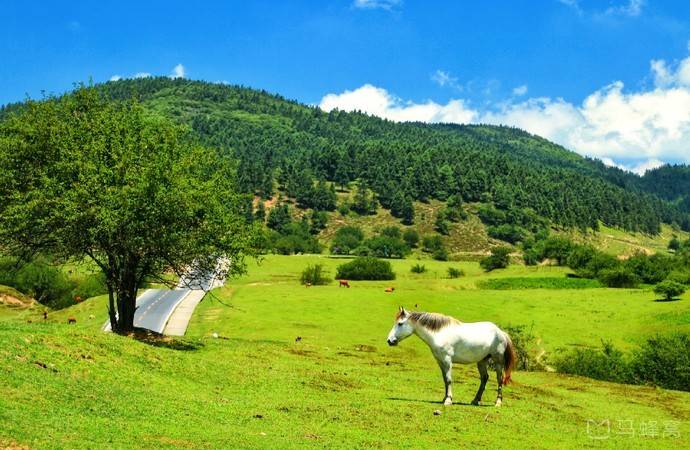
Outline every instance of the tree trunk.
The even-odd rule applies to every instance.
[[[118,283],[117,294],[118,315],[117,320],[117,331],[121,333],[131,332],[134,328],[134,316],[136,308],[136,299],[138,284],[136,274],[136,263],[125,264]]]

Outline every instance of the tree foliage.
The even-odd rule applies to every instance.
[[[171,270],[182,274],[191,265],[204,272],[216,272],[221,276],[244,271],[243,256],[252,252],[255,229],[247,224],[244,198],[235,189],[235,165],[228,156],[198,144],[184,129],[148,111],[138,103],[130,101],[105,101],[94,88],[80,87],[72,95],[27,103],[18,113],[9,115],[0,125],[0,250],[26,258],[45,252],[64,260],[90,258],[103,270],[109,294],[109,314],[114,331],[132,330],[137,289],[144,280]],[[220,268],[215,260],[222,256],[230,258],[232,265]]]

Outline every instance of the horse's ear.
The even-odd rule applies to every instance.
[[[403,306],[400,306],[400,310],[399,311],[401,316],[404,317],[408,315],[408,313]]]

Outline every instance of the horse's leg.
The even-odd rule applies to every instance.
[[[474,405],[478,405],[481,400],[485,387],[489,377],[487,366],[487,361],[486,359],[477,363],[478,368],[480,376],[480,385],[478,390],[472,403]]]
[[[502,395],[503,373],[503,363],[498,363],[496,360],[499,358],[494,358],[494,363],[496,371],[498,387],[498,391],[495,406],[500,407],[502,403]],[[503,355],[501,355],[499,359],[503,359]]]
[[[443,401],[444,405],[452,405],[452,360],[449,358],[444,358],[443,360],[439,360],[438,363],[441,371],[445,386],[445,395]]]

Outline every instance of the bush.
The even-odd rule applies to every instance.
[[[555,364],[556,369],[560,372],[588,377],[600,380],[611,381],[622,383],[630,383],[634,381],[632,375],[629,361],[625,358],[624,354],[613,346],[610,342],[602,341],[602,349],[578,348],[565,353],[556,359]]]
[[[450,258],[449,257],[448,253],[445,247],[440,247],[442,248],[439,248],[433,252],[432,257],[435,260],[442,261],[446,261]]]
[[[443,242],[441,236],[437,235],[428,235],[423,238],[422,244],[424,252],[433,252],[438,249],[443,247]]]
[[[481,259],[480,261],[480,265],[484,270],[488,272],[496,269],[505,268],[509,265],[509,255],[512,250],[508,247],[496,247],[491,250],[491,255]]]
[[[584,278],[597,278],[603,270],[613,269],[619,266],[620,262],[613,256],[600,252],[596,252],[589,261],[584,268],[575,270],[578,275]]]
[[[329,283],[330,279],[326,276],[326,272],[323,270],[323,266],[320,264],[313,265],[308,265],[302,272],[300,280],[301,284],[305,285],[309,284],[314,285],[324,285]]]
[[[673,263],[672,258],[661,255],[655,255],[649,256],[642,252],[638,252],[627,260],[625,261],[624,266],[637,275],[643,283],[656,284],[667,278],[672,269]]]
[[[541,260],[541,256],[539,251],[533,248],[529,248],[523,252],[523,260],[525,265],[532,266],[537,265]]]
[[[681,284],[671,280],[667,280],[659,283],[654,289],[655,293],[663,296],[665,300],[669,301],[681,295],[685,292],[685,287]]]
[[[351,261],[337,267],[336,277],[339,279],[358,280],[391,280],[395,279],[395,275],[392,269],[390,262],[372,257],[359,257]]]
[[[422,273],[426,272],[426,268],[425,265],[417,264],[416,264],[411,267],[411,272],[414,273]]]
[[[555,259],[559,265],[564,265],[566,262],[571,250],[573,247],[573,243],[569,240],[563,237],[553,236],[541,242],[542,254],[543,258]]]
[[[636,383],[649,383],[669,389],[681,390],[686,391],[690,390],[690,335],[677,333],[665,336],[659,335],[649,338],[638,350],[634,351],[631,366],[631,370]]]
[[[670,273],[667,279],[671,281],[674,281],[683,285],[690,285],[690,272],[686,269],[676,269]]]
[[[459,277],[464,276],[464,271],[461,269],[452,267],[448,267],[447,272],[448,278],[454,279]]]
[[[514,346],[517,356],[516,368],[519,370],[537,371],[546,369],[546,361],[543,352],[537,347],[537,339],[530,327],[529,331],[523,324],[518,326],[509,326],[502,329],[509,335]]]
[[[359,227],[353,226],[346,226],[337,230],[333,239],[331,247],[331,253],[336,254],[342,254],[344,255],[349,254],[360,245],[364,238],[364,233]]]
[[[417,231],[410,229],[404,231],[402,238],[410,248],[416,248],[419,242],[419,235]]]
[[[665,336],[658,335],[650,338],[637,349],[627,356],[615,348],[611,343],[602,342],[602,349],[575,349],[561,355],[555,362],[556,369],[561,372],[589,377],[602,380],[634,384],[651,384],[665,388],[688,391],[690,387],[690,335],[677,333]]]
[[[633,288],[637,287],[640,281],[638,277],[631,271],[623,267],[616,268],[606,269],[600,271],[598,278],[605,286],[613,288]]]
[[[17,271],[13,286],[19,291],[32,297],[41,303],[49,306],[53,308],[60,308],[68,306],[73,303],[71,293],[75,285],[70,282],[61,270],[41,259],[39,259],[23,266]]]
[[[384,258],[401,258],[408,254],[410,251],[409,247],[398,237],[393,237],[386,235],[381,235],[368,239],[365,243],[366,246],[371,249],[371,254],[374,256]]]
[[[491,226],[487,227],[487,232],[490,237],[514,244],[524,239],[527,233],[523,228],[510,224],[504,224],[496,226]]]
[[[402,238],[402,234],[400,228],[397,226],[391,226],[384,228],[380,233],[381,236],[385,236],[396,239],[400,239]]]

